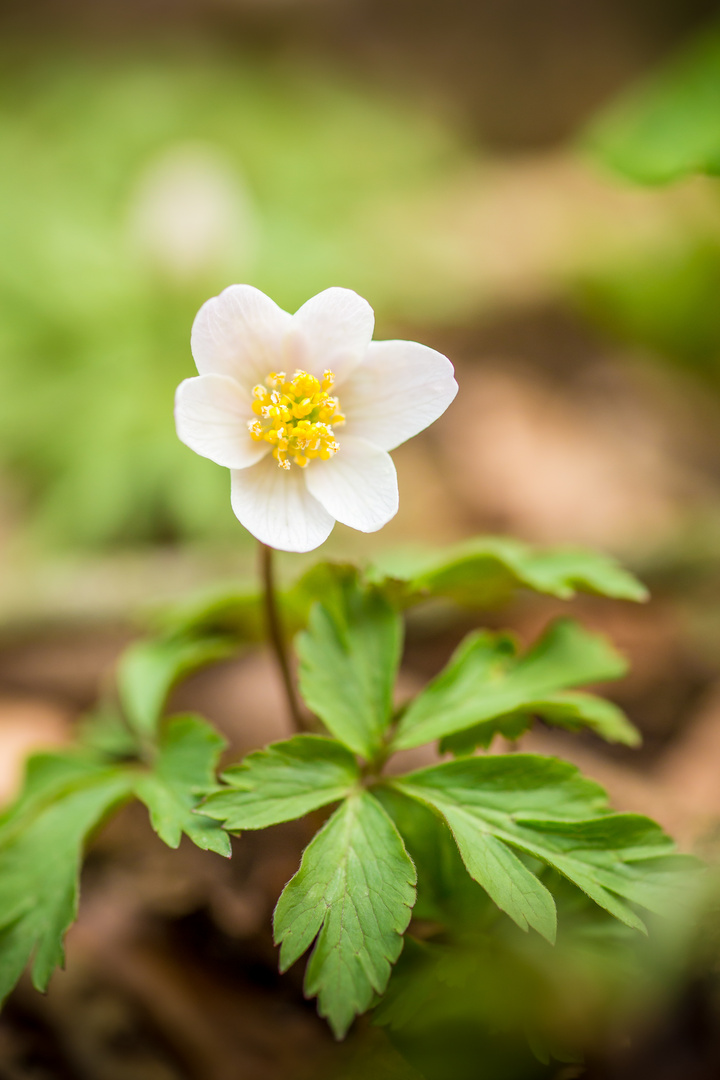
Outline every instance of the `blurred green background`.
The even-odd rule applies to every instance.
[[[445,418],[394,454],[400,478],[400,513],[382,532],[368,538],[337,525],[325,551],[351,558],[419,541],[435,545],[483,532],[509,533],[533,542],[594,544],[619,554],[658,588],[682,593],[683,632],[713,673],[719,636],[720,447],[716,437],[720,415],[720,184],[720,31],[710,2],[588,1],[579,12],[564,3],[373,0],[155,0],[151,3],[31,0],[0,9],[0,567],[0,624],[9,628],[72,619],[126,622],[139,610],[254,572],[254,543],[230,512],[228,473],[178,443],[172,413],[174,388],[193,371],[189,327],[200,304],[232,281],[250,281],[290,310],[333,283],[357,289],[377,311],[376,336],[421,339],[451,356],[462,390]],[[681,684],[652,715],[659,743],[706,675],[683,669]]]
[[[642,193],[608,170],[642,181],[668,181],[717,165],[718,32],[706,28],[709,4],[591,3],[575,14],[559,2],[534,5],[298,0],[157,4],[41,4],[4,5],[0,100],[0,510],[6,559],[80,550],[106,551],[187,541],[243,546],[246,542],[228,507],[226,474],[177,444],[170,411],[174,386],[191,372],[189,328],[199,304],[233,280],[251,281],[291,310],[330,283],[354,287],[376,307],[379,336],[417,336],[481,367],[486,329],[513,318],[519,326],[547,307],[580,325],[577,354],[587,353],[587,335],[638,345],[717,382],[720,331],[715,299],[720,281],[720,207],[714,185],[691,179],[669,193]],[[605,107],[697,33],[701,41],[647,106],[634,98],[605,115]],[[495,522],[480,506],[452,527],[453,534]],[[542,371],[546,361],[529,347],[519,360]]]
[[[33,524],[48,543],[97,545],[238,532],[227,513],[227,475],[180,448],[172,434],[173,387],[191,371],[188,353],[189,329],[198,305],[232,281],[250,280],[293,311],[311,294],[339,280],[376,300],[380,314],[418,312],[442,318],[455,303],[451,282],[437,271],[429,252],[422,264],[395,249],[404,241],[371,221],[389,202],[415,196],[448,175],[464,158],[460,138],[420,110],[359,86],[355,81],[293,62],[287,65],[221,49],[158,48],[155,55],[112,49],[105,57],[70,45],[19,59],[5,46],[0,113],[0,153],[7,166],[0,181],[0,231],[4,256],[0,287],[0,329],[3,357],[0,391],[0,447]]]

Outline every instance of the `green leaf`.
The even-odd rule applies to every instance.
[[[608,742],[636,746],[641,742],[640,733],[617,706],[605,699],[587,693],[566,691],[530,703],[524,711],[512,713],[484,722],[441,740],[440,747],[441,752],[449,751],[456,755],[472,753],[478,746],[488,747],[495,735],[500,734],[511,740],[519,738],[532,724],[536,716],[549,725],[562,727],[572,731],[587,727]]]
[[[156,729],[171,690],[181,680],[200,668],[226,658],[234,651],[234,644],[226,639],[217,637],[200,639],[176,638],[160,638],[137,642],[129,647],[122,655],[117,672],[118,689],[126,717],[135,730],[141,735],[152,736]]]
[[[324,561],[316,564],[306,571],[288,588],[281,593],[281,601],[284,622],[294,630],[306,627],[313,604],[319,601],[336,616],[341,623],[346,616],[346,593],[352,593],[358,578],[357,568],[349,563]]]
[[[176,847],[183,830],[200,846],[229,854],[229,839],[215,821],[191,813],[203,793],[215,784],[214,769],[223,741],[202,721],[191,718],[177,718],[169,722],[162,735],[153,772],[143,772],[137,761],[112,763],[102,754],[86,746],[35,755],[29,760],[23,789],[15,803],[0,816],[0,1001],[11,989],[34,953],[32,974],[35,987],[44,989],[55,967],[63,962],[63,936],[77,913],[79,871],[85,839],[115,805],[135,794],[149,805],[154,826],[166,842]]]
[[[480,537],[440,551],[408,551],[383,554],[366,572],[365,581],[378,587],[399,608],[436,596],[448,596],[467,606],[491,606],[505,601],[520,586],[569,600],[579,591],[636,601],[647,599],[647,590],[609,555],[575,548],[536,549],[510,537]],[[262,595],[255,587],[224,586],[191,599],[162,614],[157,624],[162,634],[178,638],[230,638],[237,643],[261,641],[266,634]],[[320,601],[337,615],[343,605],[343,589],[351,587],[358,573],[350,564],[324,561],[314,565],[287,588],[280,589],[279,600],[286,632],[294,633],[306,626],[313,603]]]
[[[72,747],[65,749],[33,754],[28,760],[22,789],[15,801],[0,814],[0,843],[8,833],[9,828],[17,829],[28,817],[81,786],[87,781],[92,783],[106,768],[109,763],[94,751],[86,748]]]
[[[107,766],[86,756],[63,753],[58,755],[44,754],[31,760],[23,794],[13,807],[4,814],[0,832],[0,1001],[6,998],[33,954],[32,979],[37,989],[44,990],[53,971],[64,960],[63,937],[77,913],[80,863],[84,844],[89,834],[113,806],[131,794],[132,779],[127,768]]]
[[[603,637],[590,633],[571,620],[562,619],[553,622],[534,647],[523,656],[517,656],[515,640],[508,635],[477,631],[468,635],[458,648],[445,669],[411,703],[399,723],[392,745],[397,749],[410,748],[473,727],[477,739],[477,727],[517,711],[541,713],[549,698],[548,716],[563,714],[562,699],[558,709],[555,695],[559,690],[585,683],[617,678],[625,673],[626,663]],[[578,716],[577,697],[569,706]]]
[[[673,844],[656,823],[637,815],[609,813],[602,788],[581,776],[575,767],[552,758],[518,755],[466,758],[415,772],[392,782],[397,789],[439,810],[451,828],[468,871],[523,929],[528,923],[547,936],[547,911],[540,907],[540,891],[529,892],[528,868],[498,854],[515,850],[538,859],[570,880],[606,911],[628,925],[644,930],[644,923],[620,897],[655,911],[665,910],[686,866],[673,853]]]
[[[207,792],[215,786],[215,771],[218,759],[225,745],[224,741],[211,726],[199,717],[179,716],[168,721],[160,737],[157,756],[152,769],[137,776],[134,787],[135,794],[149,808],[152,825],[162,840],[172,848],[178,847],[183,832],[199,847],[229,857],[231,853],[229,837],[216,822],[203,814],[194,812]]]
[[[537,855],[541,843],[553,852],[553,866],[611,914],[617,914],[602,901],[609,894],[604,891],[600,899],[593,894],[599,889],[615,893],[657,914],[667,914],[670,901],[680,900],[683,883],[687,881],[687,872],[698,868],[700,864],[694,857],[675,854],[673,842],[654,821],[641,815],[629,813],[611,813],[601,817],[569,823],[554,818],[516,815],[521,825],[541,835],[533,853]]]
[[[468,823],[464,816],[451,812],[446,818],[453,833],[462,858],[471,877],[481,885],[498,907],[511,917],[522,930],[532,927],[551,943],[555,940],[557,921],[555,903],[550,892],[509,847],[491,833],[478,829],[474,822]]]
[[[571,599],[578,590],[620,599],[639,601],[647,598],[647,589],[607,554],[575,548],[535,549],[513,538],[497,537],[479,537],[436,553],[387,554],[368,569],[368,580],[391,588],[402,606],[423,597],[447,597],[469,607],[489,607],[506,602],[517,588],[523,587],[564,599]]]
[[[455,931],[463,926],[497,922],[498,912],[483,889],[468,875],[451,833],[444,820],[432,808],[406,796],[393,788],[378,786],[372,792],[390,815],[403,839],[407,851],[417,870],[417,900],[413,910],[413,917],[440,923]]]
[[[345,798],[357,784],[360,775],[358,763],[352,753],[336,740],[314,735],[300,735],[249,754],[242,763],[227,770],[222,778],[230,787],[209,796],[202,806],[203,813],[222,822],[224,828],[231,832],[250,829],[261,829],[271,825],[301,817],[313,810]]]
[[[370,760],[380,748],[391,717],[393,688],[402,648],[402,621],[386,599],[374,588],[363,588],[354,580],[342,585],[335,595],[332,605],[318,604],[311,611],[308,629],[297,638],[297,649],[300,661],[299,676],[302,695],[309,706],[337,738],[352,750]]]
[[[666,183],[686,175],[699,173],[720,174],[720,31],[717,26],[696,40],[652,79],[633,93],[624,97],[596,123],[585,138],[586,145],[605,163],[623,175],[646,184]]]
[[[532,726],[535,716],[529,712],[519,711],[492,718],[441,739],[439,743],[440,754],[451,753],[455,756],[466,756],[473,753],[478,748],[487,749],[498,734],[511,742],[515,742]]]
[[[351,795],[333,815],[305,850],[300,868],[281,894],[274,916],[275,941],[281,946],[280,967],[284,972],[316,941],[305,973],[305,991],[308,996],[318,996],[318,1012],[328,1020],[337,1038],[343,1037],[355,1016],[369,1008],[375,993],[381,994],[387,985],[392,965],[398,958],[415,899],[415,869],[390,818],[373,796],[365,792]]]
[[[566,728],[572,731],[587,727],[609,743],[620,743],[630,746],[639,746],[642,740],[641,734],[618,707],[607,700],[588,693],[567,691],[550,696],[532,706],[533,711],[548,724]]]

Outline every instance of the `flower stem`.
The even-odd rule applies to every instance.
[[[269,638],[277,660],[292,722],[296,731],[302,732],[306,729],[292,677],[277,599],[273,559],[274,549],[260,542],[260,555],[267,629]]]

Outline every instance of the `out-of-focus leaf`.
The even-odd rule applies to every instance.
[[[475,631],[464,639],[443,671],[412,701],[400,720],[393,742],[395,749],[408,748],[473,728],[471,739],[480,741],[478,726],[489,722],[492,735],[503,728],[507,715],[519,712],[542,713],[546,706],[550,717],[563,715],[562,703],[557,705],[557,691],[584,683],[618,678],[626,672],[626,662],[603,637],[590,633],[571,620],[563,619],[554,622],[531,650],[518,657],[516,643],[509,635]],[[565,717],[574,712],[572,719],[577,722],[581,711],[576,697],[565,711]]]
[[[161,614],[156,620],[159,631],[165,636],[206,638],[211,637],[228,637],[242,644],[265,640],[266,630],[262,592],[255,586],[239,588],[235,585],[227,585],[182,602]],[[278,599],[286,634],[293,634],[306,626],[310,610],[316,601],[321,600],[328,606],[341,601],[342,584],[355,580],[357,570],[348,564],[323,561],[316,564],[290,585],[278,590]]]
[[[631,256],[607,261],[582,275],[575,289],[581,311],[615,336],[682,365],[710,383],[716,393],[719,373],[720,329],[714,310],[720,285],[720,248],[716,228],[703,213],[695,221],[692,214],[684,216],[680,228],[672,229],[665,242],[655,243]],[[584,136],[584,142],[596,159],[623,176],[643,184],[662,184],[699,173],[720,175],[720,26],[715,25],[689,44],[654,76],[604,112]]]
[[[137,734],[126,722],[116,703],[108,701],[99,704],[89,713],[80,718],[76,728],[76,734],[80,745],[95,753],[104,755],[111,760],[131,759],[137,755],[138,747]]]
[[[558,1029],[569,1039],[578,1038],[575,1031],[568,1032],[568,1003],[573,1001],[571,989],[565,990],[563,976],[571,987],[574,971],[559,954],[560,946],[551,947],[539,941],[529,941],[510,925],[502,931],[495,925],[491,933],[421,942],[409,938],[392,976],[388,990],[374,1010],[373,1022],[387,1028],[394,1044],[418,1066],[427,1080],[447,1080],[450,1060],[454,1080],[547,1080],[558,1071],[539,1069],[531,1054],[550,1043],[556,1061],[578,1060],[578,1056],[556,1046]],[[587,977],[597,985],[598,974],[587,972]]]
[[[393,581],[401,605],[422,597],[447,597],[468,606],[493,606],[507,600],[514,590],[521,587],[565,599],[571,599],[577,591],[593,593],[619,599],[638,601],[647,599],[647,591],[637,579],[606,554],[577,548],[537,549],[509,537],[479,537],[437,553],[389,553],[378,560],[368,570],[368,580],[380,583],[390,579],[390,588]]]
[[[249,754],[242,763],[227,770],[222,778],[228,787],[209,796],[202,806],[203,813],[223,823],[223,827],[231,832],[249,829],[259,829],[303,816],[313,810],[345,798],[357,783],[360,775],[357,761],[353,754],[336,740],[314,735],[300,735]]]
[[[587,693],[567,691],[550,695],[527,706],[525,710],[497,717],[442,739],[440,745],[441,752],[449,751],[456,755],[472,753],[479,746],[487,748],[494,737],[499,734],[511,740],[519,738],[532,724],[536,717],[553,726],[558,726],[573,731],[588,728],[608,742],[636,746],[641,742],[640,733],[617,706],[605,699]]]
[[[15,984],[32,956],[32,981],[38,989],[44,990],[54,969],[64,961],[63,941],[65,933],[77,912],[80,864],[84,844],[89,834],[112,807],[130,796],[133,776],[127,768],[107,766],[87,753],[41,754],[30,760],[26,783],[20,798],[3,816],[0,826],[0,1000],[4,999]]]
[[[235,648],[233,642],[224,637],[198,639],[174,638],[151,639],[134,643],[122,654],[117,673],[118,690],[127,720],[140,735],[152,736],[156,730],[169,694],[176,684],[196,670],[230,656]]]
[[[305,850],[300,868],[281,894],[274,916],[275,941],[281,946],[280,967],[285,972],[316,940],[305,974],[305,991],[308,996],[318,996],[318,1012],[327,1018],[337,1038],[343,1037],[355,1016],[369,1008],[375,993],[381,994],[387,985],[392,965],[399,956],[415,897],[415,870],[395,826],[375,798],[366,792],[348,797]]]
[[[162,840],[172,848],[178,847],[183,832],[199,847],[229,857],[231,853],[229,838],[217,822],[201,813],[194,812],[207,792],[215,786],[215,770],[225,742],[207,722],[196,716],[178,716],[170,719],[160,735],[157,756],[151,769],[139,773],[134,785],[134,792],[148,808],[152,825]]]
[[[623,99],[596,122],[586,137],[591,150],[613,169],[634,180],[648,184],[664,183],[695,172],[720,175],[720,27],[705,33],[648,83]]]
[[[70,747],[65,749],[37,753],[28,758],[22,789],[17,797],[0,815],[0,830],[11,824],[15,827],[27,815],[37,812],[49,803],[86,781],[91,781],[109,764],[104,758],[89,748]]]
[[[161,635],[182,638],[201,638],[228,637],[240,642],[256,642],[262,639],[265,633],[265,619],[261,592],[256,586],[239,587],[235,584],[228,584],[190,597],[162,612],[155,618],[155,624]]]
[[[352,750],[366,758],[371,758],[380,748],[391,717],[393,688],[401,654],[403,631],[401,618],[378,590],[361,586],[353,580],[345,583],[332,595],[330,606],[320,602],[312,609],[307,629],[297,639],[300,687],[304,699],[332,733]]]
[[[451,828],[468,871],[484,887],[495,903],[524,929],[529,923],[549,938],[548,913],[542,906],[538,889],[530,890],[528,868],[513,854],[518,851],[540,860],[567,878],[599,905],[626,925],[644,930],[644,924],[625,899],[656,912],[666,910],[683,882],[683,874],[690,864],[674,854],[673,843],[656,823],[639,815],[610,813],[601,787],[582,777],[574,766],[554,759],[528,755],[466,758],[422,770],[391,782],[400,790],[439,810]]]
[[[683,236],[677,237],[663,250],[640,251],[597,267],[583,275],[575,288],[576,299],[584,317],[591,319],[615,338],[639,345],[659,357],[682,366],[710,383],[716,393],[720,368],[720,325],[714,315],[715,300],[720,291],[720,247],[716,229],[709,230],[703,224]]]

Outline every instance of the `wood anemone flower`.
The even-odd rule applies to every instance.
[[[372,341],[374,314],[369,304],[352,290],[334,287],[317,294],[291,316],[263,293],[250,285],[232,285],[202,306],[192,327],[191,347],[199,375],[182,381],[176,393],[175,414],[178,437],[192,450],[231,470],[231,505],[238,520],[259,540],[276,549],[306,553],[323,543],[337,521],[363,532],[378,531],[398,510],[397,473],[388,452],[427,427],[443,413],[458,392],[452,364],[444,355],[419,343],[404,341]]]

